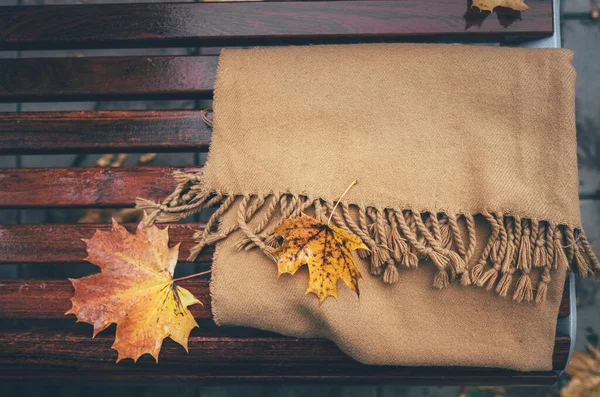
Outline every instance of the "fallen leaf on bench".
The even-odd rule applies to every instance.
[[[472,7],[476,7],[483,11],[488,11],[492,12],[496,7],[501,7],[510,8],[517,11],[523,11],[529,8],[525,3],[524,0],[473,0]]]
[[[595,348],[590,344],[586,344],[588,354],[578,350],[574,351],[571,359],[565,371],[571,378],[568,384],[561,389],[560,397],[578,397],[597,396],[600,389],[600,351]]]
[[[337,284],[340,278],[352,290],[359,294],[358,280],[361,276],[353,257],[351,251],[359,249],[368,250],[367,246],[356,236],[338,227],[320,222],[304,214],[301,218],[289,219],[275,229],[275,233],[283,237],[283,244],[272,253],[276,260],[278,267],[278,275],[286,273],[294,275],[301,266],[307,265],[309,273],[309,284],[306,293],[315,293],[321,303],[328,295],[337,298]]]
[[[142,354],[149,353],[157,360],[164,338],[169,337],[183,346],[187,350],[188,338],[192,329],[198,326],[193,316],[186,307],[200,302],[188,291],[176,285],[173,276],[179,253],[179,245],[168,248],[168,228],[160,229],[155,226],[146,227],[143,220],[138,226],[135,234],[130,233],[113,219],[112,231],[97,230],[92,238],[82,240],[87,244],[88,261],[100,267],[100,273],[78,279],[70,279],[75,289],[75,294],[71,299],[72,307],[66,314],[75,314],[79,322],[87,322],[94,326],[93,337],[113,323],[117,324],[115,341],[112,346],[118,353],[117,362],[126,358],[132,358],[135,362]]]

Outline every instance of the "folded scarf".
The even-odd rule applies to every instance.
[[[177,173],[178,189],[161,204],[139,199],[137,207],[155,209],[150,219],[162,222],[177,220],[220,203],[189,256],[193,260],[206,245],[216,243],[211,286],[213,317],[218,324],[249,326],[300,337],[328,337],[353,358],[371,364],[485,366],[527,370],[551,370],[557,314],[568,266],[585,276],[600,272],[600,266],[580,226],[574,109],[575,73],[571,65],[572,53],[567,50],[419,44],[366,44],[224,50],[220,57],[214,96],[214,130],[207,163],[201,175]],[[273,230],[285,220],[307,214],[326,221],[340,195],[352,180],[358,180],[331,216],[334,224],[357,235],[370,249],[359,251],[360,299],[347,288],[338,288],[338,300],[328,299],[320,306],[316,297],[304,294],[307,272],[276,278],[277,267],[269,255],[280,240]]]

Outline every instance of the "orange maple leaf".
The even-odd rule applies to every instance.
[[[299,218],[286,220],[282,225],[275,229],[275,233],[283,237],[283,244],[272,253],[276,260],[278,267],[278,275],[286,273],[294,275],[301,266],[307,265],[309,272],[309,283],[306,293],[315,293],[321,303],[328,295],[337,298],[337,282],[341,278],[347,286],[359,295],[358,280],[361,276],[350,251],[361,249],[368,250],[367,246],[356,236],[338,227],[320,222],[309,216],[304,215]]]
[[[595,348],[590,344],[586,344],[588,352],[586,353],[576,350],[574,351],[571,359],[565,371],[571,378],[568,384],[561,389],[560,397],[590,397],[600,395],[600,351]]]
[[[138,225],[136,234],[131,234],[113,219],[111,232],[97,230],[91,239],[83,239],[87,246],[87,260],[101,268],[100,273],[78,279],[70,279],[75,289],[75,294],[71,299],[72,307],[66,314],[76,314],[78,322],[85,322],[93,324],[93,337],[113,323],[117,323],[116,336],[112,348],[118,351],[117,362],[127,357],[136,360],[145,353],[151,354],[157,362],[163,340],[168,337],[180,344],[187,350],[188,338],[192,329],[198,326],[194,318],[187,307],[200,302],[187,290],[177,286],[173,279],[173,273],[178,259],[179,245],[168,248],[168,229],[159,229],[155,226],[145,227],[144,220]]]

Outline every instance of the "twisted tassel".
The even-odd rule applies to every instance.
[[[482,287],[486,284],[486,290],[490,290],[494,288],[496,282],[501,269],[503,260],[505,259],[507,247],[507,233],[502,220],[503,217],[501,213],[497,216],[487,213],[483,215],[491,222],[495,222],[498,229],[498,238],[495,243],[493,250],[490,254],[490,259],[492,259],[493,267],[484,272],[478,279],[476,283],[477,286]]]
[[[201,252],[205,246],[215,243],[215,242],[225,238],[234,231],[233,229],[225,230],[215,234],[216,238],[211,239],[213,227],[218,219],[229,209],[235,200],[235,196],[227,196],[219,208],[212,214],[207,223],[202,234],[198,236],[198,233],[194,234],[194,238],[197,238],[196,243],[190,250],[188,261],[194,261]]]
[[[533,290],[530,276],[531,264],[531,221],[528,225],[524,220],[523,225],[523,231],[517,267],[521,272],[522,274],[518,281],[516,289],[513,295],[513,300],[520,302],[524,300],[530,303],[533,299]]]
[[[369,247],[370,251],[362,249],[357,250],[359,257],[363,259],[367,258],[373,251],[376,247],[376,243],[367,232],[366,232],[356,223],[352,217],[349,206],[346,202],[341,202],[342,212],[343,217],[346,223],[349,227],[352,232],[356,235]],[[363,221],[366,222],[366,220]]]
[[[538,285],[535,301],[539,303],[546,301],[547,297],[548,285],[551,280],[550,272],[548,267],[545,267],[542,272],[540,281]]]
[[[512,283],[512,280],[515,269],[512,265],[516,251],[515,240],[515,222],[511,217],[507,218],[505,227],[507,234],[507,245],[506,252],[501,268],[502,276],[496,288],[496,293],[504,298],[508,295],[508,291]]]
[[[546,227],[542,224],[540,224],[539,231],[536,237],[535,242],[535,246],[533,254],[533,267],[537,268],[541,268],[546,266],[548,260],[545,237],[546,233]]]
[[[392,253],[395,260],[404,267],[410,268],[414,268],[418,267],[418,258],[409,247],[404,238],[401,237],[398,222],[392,209],[387,212],[388,221],[391,227],[391,239],[390,244],[392,248]]]
[[[479,280],[483,273],[483,270],[489,258],[491,253],[494,248],[500,232],[499,226],[495,218],[491,214],[487,212],[482,213],[490,223],[492,229],[491,234],[478,262],[471,271],[471,278],[474,284],[478,284]]]
[[[581,236],[575,239],[573,229],[569,227],[565,227],[565,232],[568,252],[571,252],[570,256],[571,262],[576,270],[577,269],[579,275],[583,278],[588,276],[592,272],[589,264],[586,260],[582,254],[578,241]]]
[[[431,248],[426,248],[426,254],[432,261],[439,270],[434,278],[434,287],[441,289],[446,287],[449,283],[448,267],[450,266],[450,259],[446,256],[442,254],[443,249],[440,243],[435,239],[422,220],[420,212],[416,210],[413,210],[413,218],[418,230],[425,238]],[[434,225],[437,225],[437,219],[434,213],[431,216]]]
[[[417,252],[419,254],[431,258],[433,262],[439,270],[434,279],[434,287],[441,289],[447,286],[449,281],[447,272],[444,270],[449,263],[448,259],[438,254],[431,248],[426,246],[418,240],[416,235],[409,226],[402,212],[398,210],[393,210],[397,221],[403,234],[408,241]],[[444,278],[443,274],[447,275]]]

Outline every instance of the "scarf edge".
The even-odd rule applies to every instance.
[[[600,276],[600,265],[582,227],[493,210],[474,213],[424,209],[379,207],[341,201],[332,214],[336,202],[304,194],[295,194],[288,192],[271,192],[267,194],[241,194],[203,189],[201,174],[174,173],[178,186],[161,204],[142,198],[136,199],[136,208],[152,210],[146,219],[147,224],[177,221],[219,204],[202,231],[194,233],[196,244],[191,248],[188,260],[193,261],[206,246],[215,244],[239,229],[245,236],[235,244],[238,250],[260,249],[267,257],[274,259],[271,253],[280,242],[280,238],[273,230],[287,219],[299,217],[308,209],[312,209],[317,220],[326,222],[330,214],[333,224],[357,236],[368,246],[370,250],[358,250],[359,257],[368,261],[370,273],[381,277],[386,284],[397,283],[401,268],[417,268],[422,260],[429,259],[437,269],[433,282],[434,288],[443,289],[455,280],[464,286],[473,285],[495,291],[501,297],[511,296],[515,302],[545,302],[552,271],[566,268],[577,272],[581,277]],[[484,216],[492,231],[479,258],[474,258],[476,238],[474,215]],[[237,222],[217,228],[223,215],[232,209],[238,213]],[[538,270],[537,287],[533,287],[532,270]],[[275,213],[281,215],[274,220]],[[518,274],[518,280],[512,280]]]

